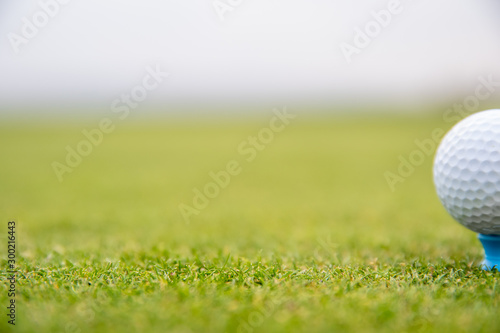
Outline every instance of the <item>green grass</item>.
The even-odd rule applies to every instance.
[[[475,234],[453,222],[440,205],[431,182],[432,156],[392,192],[384,179],[384,171],[397,172],[399,154],[406,157],[416,148],[414,140],[429,138],[433,129],[451,127],[435,118],[337,118],[313,120],[300,116],[249,164],[237,152],[238,144],[267,124],[269,119],[205,124],[192,122],[122,123],[60,184],[50,165],[55,160],[63,162],[66,145],[75,145],[82,139],[81,130],[95,127],[93,122],[68,126],[0,125],[0,215],[2,244],[6,243],[8,219],[17,220],[18,255],[17,332],[416,332],[500,332],[498,274],[477,269],[483,253]],[[221,170],[232,159],[240,161],[243,169],[206,209],[186,223],[179,212],[179,203],[191,204],[194,188],[200,188],[210,181],[209,172]],[[6,246],[3,245],[0,296],[1,308],[8,305],[6,274]],[[2,314],[0,331],[8,331],[6,316]]]

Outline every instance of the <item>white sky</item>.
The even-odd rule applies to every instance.
[[[63,103],[91,103],[105,107],[115,98],[140,82],[145,73],[145,67],[158,64],[171,73],[171,78],[148,98],[148,103],[236,101],[264,100],[284,102],[297,100],[316,101],[360,100],[373,98],[398,101],[417,101],[425,97],[438,101],[462,92],[466,93],[476,85],[478,75],[494,74],[500,82],[500,24],[498,20],[500,7],[495,0],[400,0],[404,11],[393,18],[391,23],[348,65],[339,47],[342,42],[352,43],[356,26],[362,28],[371,20],[370,11],[385,9],[390,1],[368,0],[244,0],[221,21],[212,5],[212,0],[72,0],[61,8],[58,14],[25,45],[21,45],[19,54],[14,53],[8,38],[10,32],[21,34],[22,17],[30,18],[41,9],[38,1],[3,0],[0,5],[0,105],[20,106],[29,103],[46,107]]]

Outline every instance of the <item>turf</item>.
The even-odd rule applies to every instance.
[[[249,163],[236,151],[239,144],[268,124],[268,117],[246,121],[210,123],[167,120],[154,123],[121,122],[63,182],[58,181],[50,163],[64,160],[66,145],[75,146],[83,137],[80,130],[94,128],[98,121],[69,125],[0,125],[0,211],[2,244],[6,243],[8,219],[16,219],[18,244],[17,321],[13,331],[20,332],[457,332],[500,332],[498,273],[481,271],[477,266],[483,255],[475,234],[458,225],[445,213],[434,193],[431,176],[432,157],[426,156],[423,163],[391,191],[384,177],[385,171],[397,172],[399,156],[408,157],[417,147],[414,141],[429,138],[434,128],[448,129],[451,125],[436,118],[372,117],[311,119],[298,117]],[[179,203],[191,204],[194,190],[211,181],[209,172],[222,170],[230,160],[239,160],[243,171],[201,212],[187,223],[179,212]],[[0,298],[3,310],[8,305],[6,249],[2,255]],[[8,331],[6,316],[1,315],[0,332]]]

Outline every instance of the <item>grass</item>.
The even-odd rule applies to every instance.
[[[5,230],[0,232],[5,245],[8,219],[16,219],[18,244],[17,319],[16,332],[414,332],[500,332],[498,274],[477,268],[483,253],[475,234],[453,222],[435,197],[431,176],[431,156],[391,192],[383,172],[397,172],[399,155],[407,156],[417,148],[413,140],[429,138],[433,129],[452,126],[434,118],[377,117],[308,119],[298,117],[249,164],[237,151],[238,144],[267,125],[269,119],[202,124],[193,122],[121,123],[61,184],[51,168],[52,161],[64,161],[66,145],[75,146],[83,137],[80,130],[96,127],[92,122],[68,126],[0,125],[0,215]],[[233,158],[241,162],[242,172],[188,224],[178,211],[179,203],[191,204],[194,188],[201,188],[210,181],[209,172],[221,170]],[[7,307],[6,250],[1,265],[0,304]],[[10,329],[3,314],[0,332]]]

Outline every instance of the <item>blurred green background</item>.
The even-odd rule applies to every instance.
[[[55,161],[65,164],[66,146],[76,147],[85,138],[80,131],[96,127],[91,121],[86,125],[3,126],[1,132],[1,153],[5,158],[1,164],[2,210],[5,219],[12,218],[18,219],[24,235],[23,248],[71,244],[71,250],[87,249],[91,246],[118,248],[132,244],[162,244],[169,246],[189,247],[192,242],[225,246],[238,251],[246,249],[249,241],[270,251],[278,244],[285,247],[308,246],[313,238],[326,233],[341,240],[353,237],[362,241],[352,249],[362,249],[364,242],[400,242],[406,244],[415,237],[451,237],[461,230],[447,217],[434,192],[431,172],[432,156],[425,156],[425,160],[404,182],[395,184],[393,192],[384,175],[388,171],[397,175],[401,156],[407,160],[409,155],[418,148],[414,141],[429,139],[434,128],[447,129],[451,126],[434,117],[330,117],[326,118],[298,117],[249,163],[238,151],[238,145],[268,126],[272,113],[267,118],[206,123],[176,120],[153,123],[137,123],[117,124],[115,132],[105,135],[103,142],[71,172],[63,175],[60,183],[51,164]],[[232,177],[230,185],[187,225],[178,209],[181,203],[192,206],[194,188],[202,189],[211,180],[209,173],[224,169],[229,160],[239,160],[243,170],[240,175]],[[9,211],[21,215],[9,216]]]

